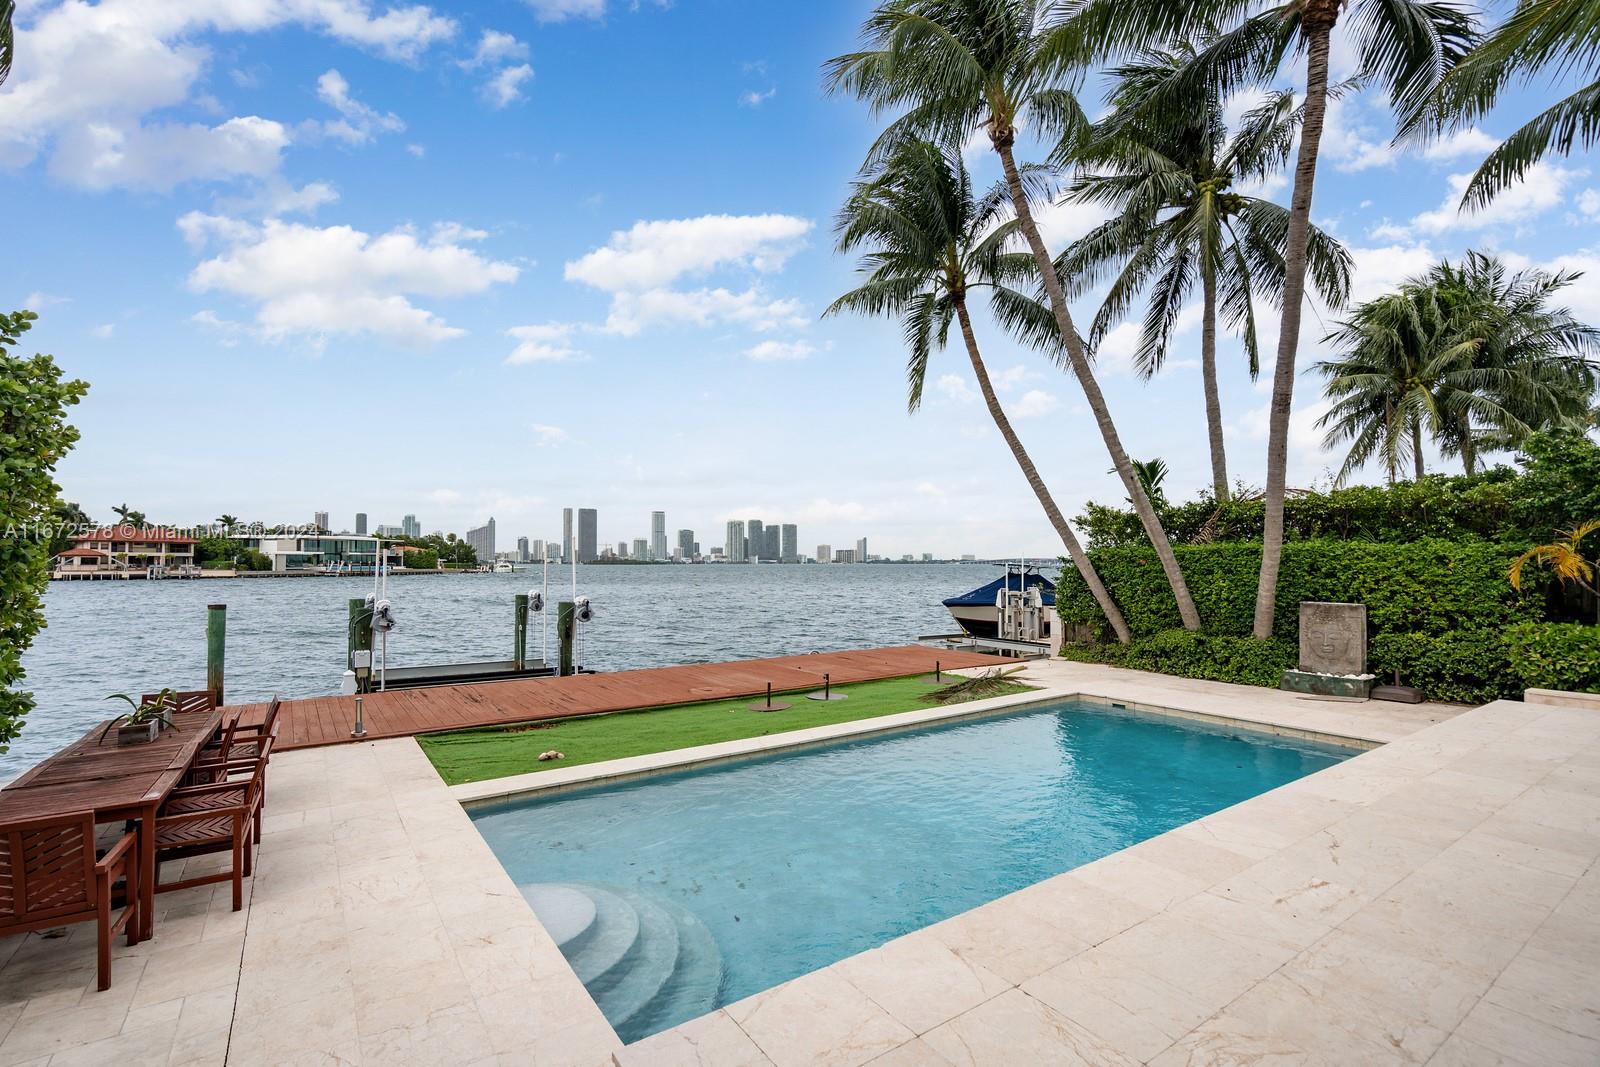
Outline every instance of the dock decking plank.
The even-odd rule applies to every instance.
[[[836,685],[932,672],[937,660],[947,669],[1005,666],[1017,661],[988,655],[914,645],[718,663],[703,663],[564,677],[546,677],[369,693],[363,703],[368,740],[464,728],[574,717],[629,709],[715,700],[763,694],[769,680],[776,692],[820,688],[825,672]],[[347,743],[354,718],[353,697],[327,696],[282,701],[281,747],[288,749]],[[232,705],[245,722],[259,722],[266,712],[265,703]]]

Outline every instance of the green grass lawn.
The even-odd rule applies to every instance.
[[[937,706],[931,695],[938,691],[918,677],[866,682],[834,688],[851,698],[840,702],[810,701],[801,693],[774,695],[774,702],[790,702],[789,710],[758,713],[748,709],[756,697],[639,710],[540,724],[476,729],[418,736],[417,740],[445,782],[454,785],[535,771],[548,770],[870,718]],[[1009,682],[988,697],[1028,691],[1033,687]],[[564,753],[565,759],[540,762],[537,755],[552,749]]]

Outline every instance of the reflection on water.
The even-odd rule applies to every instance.
[[[46,595],[47,628],[24,657],[27,684],[39,703],[21,737],[0,760],[0,782],[10,779],[115,711],[103,698],[109,693],[204,686],[206,604],[228,604],[227,698],[231,701],[335,692],[344,664],[347,599],[370,592],[371,578],[258,579],[52,583]],[[593,598],[597,616],[588,629],[586,665],[609,670],[898,644],[952,627],[940,600],[993,579],[995,568],[949,564],[859,566],[600,566],[579,568],[579,593]],[[510,658],[513,596],[538,586],[541,574],[532,570],[518,573],[402,577],[390,584],[400,626],[389,635],[390,663],[400,665]],[[571,594],[566,567],[551,568],[552,602]],[[528,652],[536,656],[541,645],[535,629]]]

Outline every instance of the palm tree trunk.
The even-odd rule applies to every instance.
[[[1110,624],[1120,644],[1128,644],[1131,639],[1131,632],[1120,609],[1113,600],[1072,529],[1066,521],[1003,410],[981,357],[964,299],[956,299],[955,304],[963,337],[978,384],[992,418],[1029,484],[1068,551],[1069,556]]]
[[[1424,478],[1425,474],[1422,444],[1422,436],[1420,419],[1413,419],[1411,427],[1411,432],[1414,461],[1415,480],[1419,482]]]
[[[1461,424],[1460,431],[1460,450],[1466,475],[1470,477],[1475,473],[1476,461],[1475,444],[1472,439],[1470,417],[1464,413],[1460,420]]]
[[[1174,596],[1184,627],[1192,632],[1201,628],[1200,618],[1167,537],[1121,443],[1103,395],[1094,376],[1070,316],[1063,291],[1051,259],[1035,224],[1012,152],[1013,131],[1008,128],[1002,132],[991,131],[991,141],[1000,156],[1013,205],[1043,281],[1072,370],[1080,384],[1113,463],[1145,531],[1157,553]]]
[[[1219,503],[1229,499],[1229,492],[1216,367],[1216,282],[1214,268],[1202,267],[1203,302],[1202,349],[1202,373],[1215,500]]]
[[[1326,108],[1329,65],[1329,38],[1338,13],[1338,0],[1312,0],[1302,13],[1302,27],[1308,50],[1306,100],[1286,237],[1282,315],[1270,410],[1264,512],[1263,548],[1252,634],[1258,639],[1268,639],[1272,633],[1282,552],[1288,436],[1305,281],[1306,259],[1313,188]]]

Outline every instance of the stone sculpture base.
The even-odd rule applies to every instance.
[[[1282,675],[1280,687],[1283,691],[1319,696],[1358,700],[1367,700],[1375,682],[1374,676],[1352,676],[1330,675],[1297,670],[1285,670]]]

